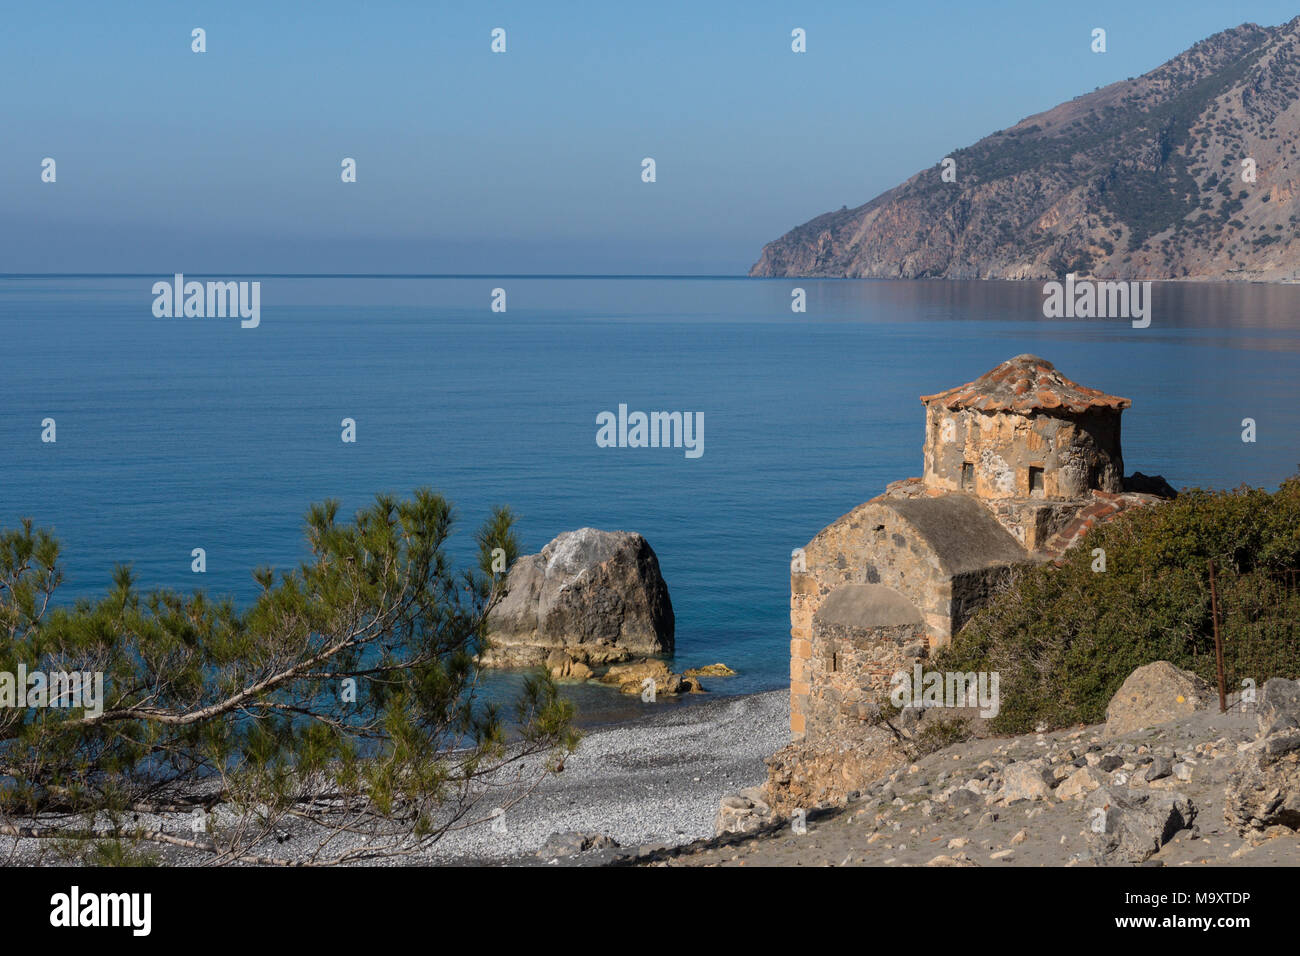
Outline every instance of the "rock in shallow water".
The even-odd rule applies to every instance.
[[[719,662],[712,664],[688,669],[682,673],[682,677],[716,676],[733,676],[736,672],[724,663]]]
[[[664,661],[650,659],[613,666],[600,678],[600,682],[617,685],[623,694],[641,694],[643,698],[648,697],[649,682],[653,681],[655,687],[654,696],[669,696],[686,693],[702,693],[704,690],[697,679],[673,673]]]
[[[597,665],[626,660],[632,657],[672,653],[674,643],[675,613],[654,551],[640,534],[584,528],[557,536],[537,554],[518,558],[506,577],[501,598],[488,616],[488,638],[492,645],[481,660],[486,667],[532,666],[545,663],[552,651],[563,651],[572,660]]]

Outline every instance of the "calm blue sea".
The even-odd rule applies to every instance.
[[[556,278],[262,278],[261,326],[244,331],[234,319],[157,319],[150,288],[160,276],[0,279],[0,526],[30,515],[64,542],[65,599],[101,591],[116,561],[131,562],[141,584],[252,597],[254,565],[291,566],[303,558],[302,516],[310,501],[338,497],[349,514],[375,494],[432,485],[458,505],[466,555],[478,520],[498,502],[515,508],[524,549],[536,551],[558,532],[586,525],[640,531],[657,551],[677,614],[677,663],[727,662],[740,676],[709,682],[718,693],[780,688],[788,679],[788,563],[791,549],[892,480],[920,474],[923,415],[918,396],[964,382],[1022,351],[1044,356],[1077,381],[1133,399],[1123,423],[1126,469],[1162,474],[1175,486],[1275,486],[1300,463],[1300,286],[1155,284],[1152,326],[1135,331],[1127,320],[1045,320],[1038,283]],[[704,412],[704,455],[692,461],[679,449],[601,449],[595,444],[596,416],[624,402],[631,410]],[[642,705],[594,688],[579,695],[590,715],[615,715]],[[791,314],[790,293],[795,286],[807,289],[807,313]],[[189,571],[194,547],[207,549],[207,575]],[[358,442],[341,443],[340,420],[356,419]],[[489,311],[494,287],[507,289],[508,312]],[[41,443],[41,420],[57,421],[57,444]],[[1257,420],[1258,442],[1240,441],[1245,417]]]

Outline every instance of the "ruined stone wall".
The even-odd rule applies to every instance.
[[[968,409],[949,410],[937,401],[926,404],[926,433],[923,480],[927,489],[974,494],[983,499],[1029,498],[1079,499],[1094,489],[1110,492],[1122,492],[1123,478],[1119,411],[1097,408],[1078,415],[991,413]],[[1041,469],[1041,484],[1034,486],[1029,469]],[[963,464],[972,466],[964,474]]]
[[[810,690],[804,731],[808,737],[836,736],[862,726],[871,714],[872,704],[887,696],[892,676],[901,671],[910,674],[916,659],[926,655],[927,637],[920,623],[879,626],[866,628],[814,619],[810,663]]]
[[[814,616],[832,590],[845,584],[883,584],[901,593],[920,612],[927,641],[932,646],[946,642],[951,636],[952,587],[938,560],[902,518],[885,505],[867,501],[823,530],[791,562],[791,729],[796,738],[806,731],[813,677],[812,669]]]
[[[1092,498],[1079,501],[1044,501],[1036,499],[996,499],[983,502],[997,520],[1022,546],[1031,551],[1044,550],[1051,539],[1071,523]]]
[[[967,572],[954,576],[950,585],[953,596],[951,610],[952,629],[954,634],[959,632],[973,614],[988,603],[991,597],[1002,588],[1015,572],[1015,568],[995,567]]]

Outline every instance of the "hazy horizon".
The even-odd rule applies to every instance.
[[[803,13],[772,3],[696,5],[673,1],[633,13],[580,2],[557,12],[506,2],[484,12],[408,3],[371,4],[362,19],[354,5],[328,1],[269,10],[145,2],[125,12],[87,3],[13,10],[0,43],[8,133],[0,158],[0,273],[437,273],[744,275],[766,243],[821,212],[863,203],[962,145],[1098,87],[1149,71],[1207,36],[1249,21],[1272,27],[1294,16],[1285,3],[1259,0],[1234,6],[1100,3],[1083,12],[1044,8],[1025,0],[962,10],[941,1],[885,10],[827,8]],[[1107,29],[1108,53],[1092,54],[1088,37],[1096,25]],[[807,31],[807,53],[792,53],[790,31]],[[357,160],[357,182],[340,181],[343,158]],[[506,29],[506,53],[489,50],[494,27]],[[641,182],[641,160],[655,158],[657,182]],[[45,156],[57,161],[57,182],[40,181]],[[191,52],[193,27],[206,30],[206,53]]]

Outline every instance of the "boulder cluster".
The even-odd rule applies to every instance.
[[[1224,827],[1205,820],[1206,805],[1222,805],[1229,835],[1239,834],[1236,858],[1274,838],[1300,836],[1300,682],[1269,679],[1255,703],[1234,694],[1227,719],[1238,713],[1232,725],[1211,722],[1218,711],[1217,695],[1195,675],[1162,661],[1135,670],[1111,701],[1105,725],[1001,739],[963,740],[922,757],[908,751],[907,741],[879,723],[852,742],[792,745],[769,759],[767,782],[722,798],[715,825],[718,835],[790,830],[783,823],[802,814],[839,813],[869,829],[851,842],[888,851],[881,863],[903,862],[948,831],[945,853],[910,861],[939,867],[1011,862],[1031,849],[1036,861],[1070,865],[1138,865],[1150,860],[1172,841],[1182,841],[1214,856],[1227,855],[1220,837],[1206,838]],[[1252,741],[1243,725],[1242,707],[1254,708],[1259,730]],[[1014,834],[1006,829],[1011,818],[1026,821]],[[970,854],[987,852],[987,862]]]

